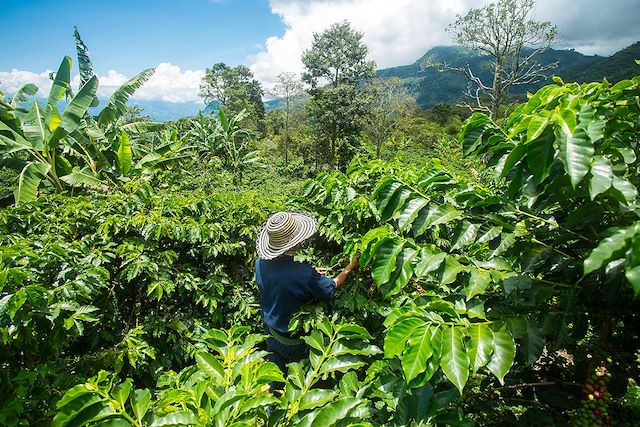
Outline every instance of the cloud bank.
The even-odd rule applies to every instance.
[[[376,61],[378,68],[410,64],[417,60],[431,47],[451,44],[451,38],[444,30],[460,14],[464,14],[471,8],[482,7],[486,2],[482,0],[333,0],[270,0],[271,12],[280,16],[286,27],[284,35],[271,37],[266,40],[263,50],[253,57],[251,68],[256,77],[268,87],[276,82],[276,76],[283,71],[300,73],[303,68],[300,58],[304,50],[310,48],[313,38],[313,32],[321,32],[337,21],[349,20],[354,28],[364,34],[363,42],[369,47],[369,57]],[[537,0],[533,18],[542,21],[549,21],[558,26],[559,34],[558,48],[573,48],[585,54],[609,55],[640,39],[640,0],[618,0],[604,4],[599,0]]]
[[[267,38],[259,53],[247,59],[251,69],[267,91],[277,82],[277,75],[283,71],[299,73],[304,69],[300,59],[303,52],[311,47],[314,32],[322,32],[334,23],[348,19],[356,30],[364,34],[363,42],[369,47],[369,58],[376,61],[378,68],[411,64],[433,46],[451,44],[451,38],[444,30],[458,15],[485,4],[485,0],[325,0],[269,0],[271,12],[279,16],[285,26],[284,34]],[[585,54],[609,55],[640,39],[640,0],[616,0],[607,4],[597,0],[537,0],[534,18],[543,21],[550,21],[558,26],[559,34],[558,48],[573,48]],[[199,84],[205,70],[182,70],[179,66],[169,63],[162,63],[157,66],[155,75],[133,95],[133,99],[179,102],[200,102],[198,95]],[[40,88],[40,96],[47,96],[51,83],[48,76],[51,71],[35,72],[14,69],[8,72],[0,72],[0,90],[11,94],[24,83],[33,82]],[[114,69],[100,76],[99,96],[108,96],[131,76],[125,76]]]
[[[205,74],[204,70],[188,70],[182,71],[179,66],[168,63],[161,63],[156,68],[155,74],[139,89],[133,95],[130,99],[147,100],[159,100],[169,102],[201,102],[198,94],[200,81]],[[9,72],[0,72],[0,91],[11,94],[26,83],[33,83],[39,88],[37,96],[47,97],[53,82],[48,78],[52,70],[46,70],[40,73],[36,73],[28,71],[14,69]],[[114,70],[109,70],[105,75],[98,74],[99,85],[97,92],[98,96],[102,98],[108,97],[132,76],[126,76]],[[71,87],[77,92],[79,84],[79,75],[72,77]]]

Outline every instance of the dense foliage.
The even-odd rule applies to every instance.
[[[17,205],[0,210],[0,423],[8,425],[219,425],[352,426],[514,424],[620,425],[638,412],[622,403],[630,383],[640,381],[638,297],[640,290],[640,241],[638,155],[640,77],[616,83],[565,84],[560,80],[532,95],[500,127],[485,115],[474,114],[463,124],[457,145],[424,134],[407,119],[394,122],[394,133],[410,129],[440,152],[420,161],[353,159],[344,169],[320,173],[289,198],[279,180],[294,169],[258,169],[250,131],[242,126],[243,112],[183,120],[153,131],[147,124],[128,126],[142,131],[133,139],[118,118],[126,110],[122,101],[139,83],[131,83],[95,118],[86,113],[96,91],[87,68],[87,81],[56,121],[57,104],[71,63],[66,57],[54,83],[52,107],[32,103],[25,109],[20,97],[0,104],[2,161],[28,168],[19,179]],[[319,220],[319,236],[297,258],[329,268],[331,274],[350,257],[360,256],[361,272],[341,289],[332,305],[309,305],[294,317],[290,325],[309,346],[309,358],[289,365],[285,373],[268,361],[253,271],[255,237],[268,215],[283,208],[311,211]],[[56,186],[65,159],[86,177]],[[270,387],[273,382],[283,383],[282,392]]]

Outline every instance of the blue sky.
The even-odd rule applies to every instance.
[[[132,96],[139,99],[175,102],[199,102],[198,87],[206,68],[217,62],[247,65],[267,90],[275,84],[279,72],[302,72],[301,53],[310,47],[314,33],[322,32],[332,24],[346,19],[362,34],[370,55],[379,68],[411,64],[434,46],[452,44],[445,29],[458,15],[485,4],[487,0],[150,0],[0,0],[0,36],[3,42],[0,52],[0,91],[11,93],[26,82],[34,82],[45,96],[50,87],[49,72],[56,70],[64,54],[76,58],[72,27],[77,26],[92,56],[95,71],[100,80],[99,95],[107,96],[134,74],[148,67],[156,67],[156,74]],[[532,19],[553,22],[559,29],[557,48],[573,48],[585,54],[609,55],[640,39],[640,0],[537,0]]]
[[[71,0],[1,0],[2,10],[0,14],[0,27],[5,35],[11,35],[10,42],[3,42],[0,70],[20,69],[43,70],[57,66],[63,54],[74,54],[73,26],[77,26],[83,39],[92,53],[92,60],[97,71],[106,71],[117,66],[118,71],[128,75],[163,62],[177,64],[184,68],[201,69],[220,61],[233,65],[246,62],[248,56],[257,53],[267,37],[283,33],[285,28],[278,16],[271,13],[267,0],[220,1],[202,0],[129,0],[85,1]]]

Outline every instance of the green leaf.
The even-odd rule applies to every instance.
[[[147,389],[136,389],[130,396],[130,400],[131,406],[138,421],[141,422],[148,410],[151,400],[151,392]]]
[[[462,396],[464,387],[469,377],[469,371],[470,361],[464,345],[464,335],[461,328],[453,326],[443,328],[442,350],[440,364],[444,374],[456,387]]]
[[[633,238],[626,255],[625,276],[632,286],[636,299],[640,294],[640,234],[639,236],[640,229],[640,225],[636,225],[636,234]]]
[[[591,164],[592,157],[594,153],[594,147],[586,132],[582,127],[576,127],[573,132],[565,122],[561,127],[556,136],[559,147],[560,155],[560,159],[563,163],[566,171],[569,176],[574,189],[580,182],[588,172]]]
[[[86,84],[82,86],[78,92],[66,107],[61,117],[60,123],[48,143],[49,149],[52,150],[55,144],[61,138],[73,132],[79,125],[87,110],[93,101],[98,85],[98,81],[97,76],[93,76]]]
[[[417,252],[416,250],[410,247],[404,247],[398,255],[396,259],[396,268],[390,277],[388,283],[381,285],[380,289],[384,296],[387,297],[397,294],[408,284],[413,274],[414,268],[413,261],[416,256]]]
[[[555,153],[554,142],[555,138],[553,132],[549,130],[540,138],[527,144],[527,154],[526,159],[528,168],[532,172],[537,183],[541,183],[543,181],[549,176],[555,157]]]
[[[31,142],[36,150],[42,150],[42,149],[47,138],[47,134],[48,130],[44,122],[44,112],[38,101],[34,100],[29,108],[29,112],[27,113],[22,121],[22,127],[25,138]]]
[[[462,211],[457,210],[454,206],[445,203],[441,205],[432,204],[428,209],[424,208],[420,210],[412,225],[412,234],[417,237],[423,234],[429,227],[446,223],[455,219],[462,215]]]
[[[489,271],[475,268],[470,268],[469,272],[470,272],[468,280],[465,285],[465,291],[466,299],[468,300],[477,295],[483,294],[491,282],[491,276]]]
[[[467,330],[470,337],[468,352],[471,368],[474,374],[488,363],[494,347],[493,332],[487,324],[471,324]]]
[[[396,260],[398,255],[401,251],[404,243],[398,237],[395,236],[385,241],[377,250],[374,257],[372,269],[372,276],[375,282],[379,286],[388,282],[392,273],[396,267]]]
[[[399,188],[388,201],[385,208],[381,212],[381,220],[386,221],[392,217],[396,211],[400,210],[404,205],[407,198],[412,195],[412,191],[408,189],[404,188]]]
[[[65,56],[62,61],[55,75],[55,78],[50,91],[47,103],[46,110],[48,112],[55,110],[58,103],[65,95],[70,88],[70,73],[72,64],[72,60],[69,56]]]
[[[348,355],[333,356],[323,362],[320,371],[319,369],[319,374],[329,373],[338,371],[339,372],[346,372],[350,370],[359,368],[367,364],[362,361],[356,356],[351,355],[347,354]]]
[[[602,240],[585,261],[583,266],[584,276],[600,268],[612,260],[620,258],[627,248],[628,241],[633,235],[633,227],[617,230],[613,235]]]
[[[115,91],[110,98],[106,106],[100,113],[98,117],[98,121],[102,126],[114,121],[125,113],[128,109],[126,104],[130,96],[150,78],[154,74],[155,69],[152,68],[144,70],[126,82]]]
[[[530,143],[540,136],[547,126],[550,118],[538,115],[537,116],[533,116],[529,122],[527,129],[527,139]]]
[[[420,252],[420,256],[415,268],[415,273],[418,278],[423,278],[429,273],[438,269],[444,260],[447,255],[445,252],[434,252],[438,249],[433,245],[430,247],[426,247],[422,248]]]
[[[387,177],[379,183],[373,193],[372,197],[375,201],[376,207],[380,215],[384,211],[387,205],[397,190],[401,188],[403,185],[392,177]]]
[[[522,348],[525,355],[526,363],[529,365],[537,361],[542,353],[546,343],[541,331],[534,320],[526,319],[527,329],[522,344]]]
[[[132,388],[132,380],[129,378],[127,378],[124,383],[119,384],[115,386],[112,392],[113,397],[120,403],[123,409],[129,396],[130,392]]]
[[[153,427],[157,427],[173,425],[178,425],[182,426],[189,425],[200,425],[200,420],[197,415],[192,412],[186,411],[176,411],[155,419],[150,426]]]
[[[475,240],[479,228],[478,224],[471,223],[465,219],[459,223],[454,232],[454,235],[452,239],[452,245],[451,249],[454,250],[462,249],[465,246],[471,243]]]
[[[488,242],[500,235],[503,229],[501,226],[494,226],[489,229],[485,231],[484,232],[485,227],[481,227],[480,232],[482,233],[478,239],[477,238],[476,243],[481,244]]]
[[[318,411],[316,416],[311,425],[311,427],[327,427],[336,425],[339,421],[349,417],[357,408],[365,403],[362,399],[347,397],[331,403]]]
[[[129,137],[126,132],[122,131],[119,139],[120,141],[119,147],[117,152],[118,162],[120,169],[122,175],[126,176],[130,170],[132,165],[132,152]]]
[[[421,198],[412,198],[406,205],[403,210],[398,219],[398,230],[404,230],[409,228],[420,212],[424,208],[428,205],[428,200]]]
[[[498,164],[495,169],[495,180],[497,181],[501,180],[504,176],[508,174],[511,169],[523,158],[527,151],[527,145],[521,144],[514,147],[509,153],[505,154],[501,160]]]
[[[391,358],[401,354],[407,344],[408,338],[412,335],[414,330],[420,326],[424,325],[424,321],[422,319],[415,317],[408,317],[410,318],[405,318],[394,324],[392,328],[386,333],[384,340],[384,352],[385,358]]]
[[[81,169],[75,166],[72,172],[64,176],[60,177],[62,181],[74,187],[79,187],[85,185],[92,187],[98,187],[103,183],[95,177],[89,167],[85,167]]]
[[[622,196],[623,200],[618,199],[628,206],[633,206],[638,195],[636,187],[628,180],[614,175],[612,179],[612,184],[614,189],[618,191]]]
[[[450,204],[443,204],[436,207],[432,211],[430,208],[429,219],[429,226],[433,226],[447,223],[461,216],[463,211],[458,210]]]
[[[407,343],[408,348],[401,356],[402,366],[405,376],[407,384],[425,370],[428,359],[432,357],[433,351],[431,344],[431,340],[434,332],[423,321],[422,324],[417,326],[413,331]]]
[[[440,279],[440,284],[445,285],[449,284],[455,281],[459,273],[466,271],[468,268],[459,263],[455,257],[448,255],[445,258],[444,268],[442,269],[442,273]]]
[[[196,361],[199,368],[204,372],[211,378],[216,379],[220,381],[224,380],[224,369],[218,360],[212,355],[208,353],[204,352],[198,352],[196,355]]]
[[[30,201],[35,199],[37,195],[40,183],[49,172],[51,168],[49,164],[45,163],[39,163],[29,162],[23,169],[18,178],[18,184],[14,194],[15,203],[16,205],[21,203]]]
[[[510,233],[502,233],[500,242],[497,247],[493,251],[490,256],[490,258],[496,257],[504,252],[512,246],[515,242],[515,238],[514,234]]]
[[[304,394],[300,400],[299,411],[303,411],[315,408],[319,406],[323,406],[330,402],[334,400],[339,393],[335,390],[317,389],[311,389]]]
[[[94,425],[97,427],[131,427],[131,423],[125,419],[123,418],[117,418],[111,417],[96,424]]]
[[[515,343],[513,337],[506,324],[504,324],[498,329],[493,328],[494,338],[494,349],[492,357],[487,366],[490,372],[498,378],[501,384],[504,384],[504,377],[509,371],[514,361],[516,349]]]
[[[608,158],[599,155],[594,157],[594,160],[590,170],[592,177],[590,181],[590,187],[589,189],[591,200],[594,200],[596,196],[608,190],[612,185],[612,180],[614,175],[611,163]]]
[[[22,86],[16,90],[11,100],[11,105],[14,109],[19,106],[19,102],[27,102],[28,100],[25,95],[32,96],[36,94],[38,90],[37,86],[32,83],[27,83]]]

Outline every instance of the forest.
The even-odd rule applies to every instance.
[[[159,124],[126,103],[155,71],[142,70],[102,102],[96,95],[99,82],[78,29],[74,32],[77,59],[62,55],[48,95],[29,83],[12,95],[0,95],[0,425],[105,426],[351,426],[514,425],[633,426],[640,417],[640,209],[638,205],[640,140],[640,74],[615,81],[572,82],[554,74],[552,65],[535,63],[535,54],[545,52],[557,34],[552,23],[522,21],[525,31],[494,49],[492,81],[483,80],[469,67],[456,70],[478,89],[461,95],[459,105],[440,103],[423,111],[398,77],[377,77],[362,35],[345,20],[316,35],[302,57],[304,74],[282,73],[272,94],[278,101],[265,109],[265,91],[247,67],[217,63],[207,70],[199,91],[209,107],[197,116]],[[330,303],[311,303],[293,316],[289,328],[309,346],[309,357],[281,369],[268,359],[254,267],[257,234],[269,216],[278,211],[303,211],[318,219],[318,233],[296,256],[296,260],[327,268],[332,277],[355,256],[361,266]],[[489,54],[474,32],[487,18],[531,10],[532,0],[503,0],[460,16],[449,28],[457,44]],[[535,81],[541,88],[522,96],[515,87]],[[71,85],[76,68],[81,82],[76,91]],[[285,384],[282,392],[269,387],[273,381]],[[441,71],[448,64],[425,64]]]

